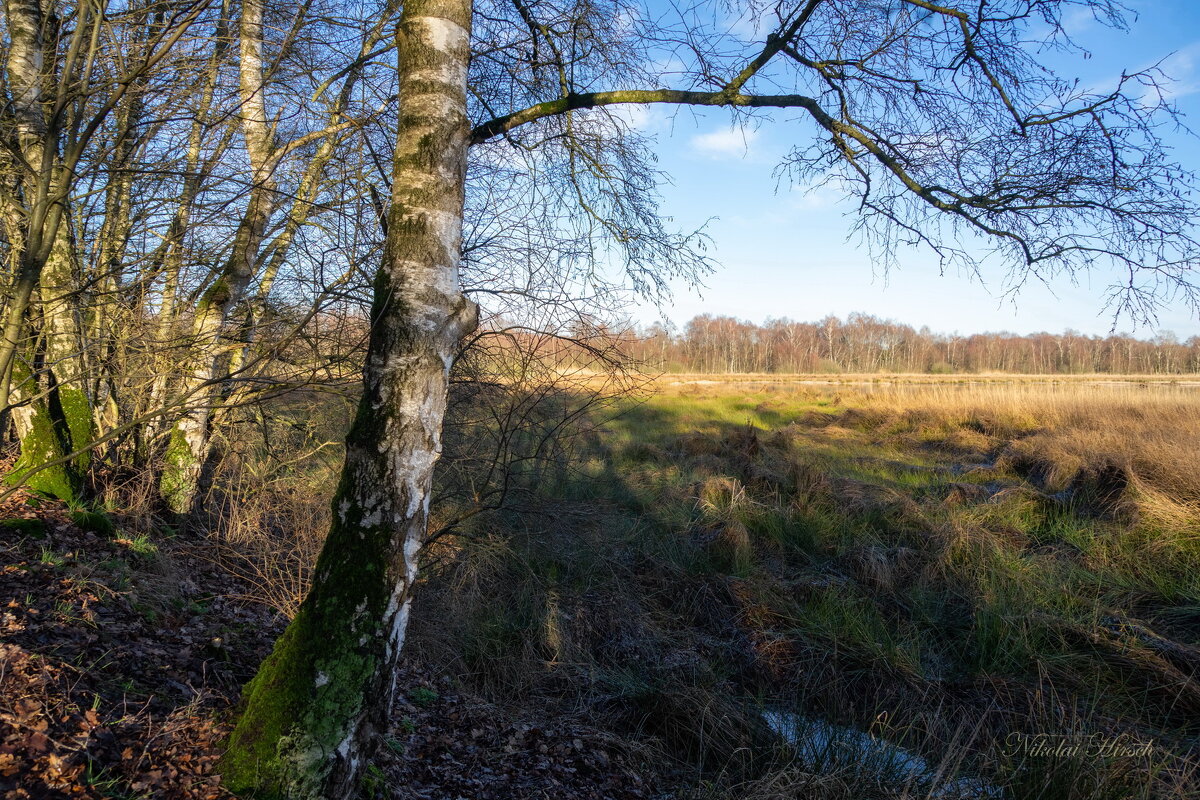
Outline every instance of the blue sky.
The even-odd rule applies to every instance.
[[[936,260],[929,254],[910,250],[891,274],[880,275],[856,240],[848,240],[851,207],[832,188],[806,192],[781,182],[772,174],[796,127],[767,121],[755,129],[731,128],[728,115],[687,110],[673,113],[660,106],[638,112],[640,125],[656,134],[659,165],[673,180],[663,188],[664,210],[680,227],[692,229],[706,223],[719,267],[700,291],[678,284],[666,316],[679,325],[700,313],[726,314],[757,322],[773,316],[805,320],[860,311],[939,331],[968,333],[1005,330],[1019,333],[1072,330],[1103,335],[1113,326],[1113,315],[1103,307],[1110,276],[1100,273],[1025,287],[1016,299],[1003,297],[1003,274],[984,274],[984,282],[952,273],[939,275]],[[1200,2],[1184,0],[1125,0],[1137,15],[1128,33],[1107,29],[1080,13],[1071,20],[1070,33],[1093,54],[1089,60],[1073,59],[1057,69],[1098,87],[1112,81],[1124,69],[1135,70],[1165,59],[1164,68],[1176,81],[1171,88],[1187,123],[1200,130]],[[1179,302],[1160,314],[1157,330],[1171,330],[1183,339],[1200,334],[1200,322]],[[1200,142],[1181,136],[1174,140],[1179,162],[1200,172]],[[1148,338],[1156,329],[1136,327],[1125,318],[1117,328]],[[633,315],[642,323],[661,317],[656,310],[644,306]]]

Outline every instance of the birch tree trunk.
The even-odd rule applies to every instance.
[[[38,3],[10,0],[4,6],[10,41],[5,66],[12,99],[9,111],[15,130],[25,230],[0,342],[0,410],[7,410],[14,394],[23,395],[24,405],[20,412],[21,454],[8,478],[71,502],[76,499],[87,454],[63,462],[68,453],[86,448],[92,439],[92,414],[84,374],[75,289],[74,255],[66,209],[68,176],[59,158],[60,124],[45,108],[54,67],[56,22]],[[32,355],[22,336],[35,295],[41,300],[41,348],[36,361],[44,368],[33,372],[15,364],[20,357]],[[94,21],[94,15],[82,10],[69,49],[74,54]]]
[[[39,287],[41,307],[43,349],[50,393],[50,410],[66,433],[65,440],[70,451],[84,451],[93,439],[93,414],[83,358],[85,349],[81,327],[78,288],[78,257],[68,215],[64,215],[54,234],[54,245],[43,266]],[[85,471],[91,455],[83,452],[72,461],[81,476]]]
[[[477,325],[477,308],[461,295],[458,278],[468,130],[465,93],[471,16],[470,0],[409,0],[404,6],[397,37],[400,72],[400,109],[387,242],[375,281],[371,331],[362,398],[347,440],[346,462],[334,500],[332,526],[316,568],[313,589],[246,691],[244,711],[232,736],[221,774],[228,788],[266,798],[344,798],[354,794],[361,769],[385,730],[393,696],[395,670],[407,627],[411,590],[417,574],[417,555],[425,534],[433,469],[439,454],[449,370],[459,338]]]
[[[185,239],[190,229],[194,208],[215,162],[223,155],[232,136],[222,135],[213,148],[213,153],[202,162],[202,151],[211,121],[213,103],[223,61],[230,46],[228,31],[231,0],[225,0],[213,35],[214,47],[202,73],[202,89],[194,110],[189,130],[182,188],[175,212],[162,244],[152,259],[151,274],[161,273],[161,296],[154,326],[154,341],[164,348],[177,340],[174,334],[178,327],[177,295],[185,261]],[[144,410],[161,408],[165,403],[175,372],[168,356],[157,369]],[[155,441],[168,422],[156,417],[148,421],[140,434],[139,451],[144,454],[152,452]]]
[[[102,441],[120,425],[121,405],[118,401],[119,376],[127,373],[128,340],[132,333],[133,304],[124,298],[117,300],[126,280],[130,240],[133,233],[134,177],[135,163],[154,133],[155,121],[146,119],[146,90],[149,73],[141,73],[115,110],[115,122],[111,136],[111,162],[114,168],[105,189],[104,210],[91,272],[81,285],[94,285],[95,289],[84,301],[84,340],[89,343],[96,362],[90,369],[90,392],[92,401],[94,439]],[[126,50],[144,60],[148,55],[145,50],[154,21],[148,18],[134,28],[126,41]],[[101,444],[93,457],[102,462],[117,447],[119,440],[111,439]]]
[[[221,274],[199,300],[193,327],[193,338],[201,349],[197,366],[182,382],[181,393],[192,405],[177,422],[170,433],[160,488],[162,497],[174,512],[185,515],[193,512],[201,473],[210,445],[209,427],[214,388],[210,385],[217,373],[222,355],[221,341],[227,330],[231,313],[244,298],[255,273],[259,250],[276,201],[276,185],[273,174],[278,160],[273,154],[271,126],[267,118],[263,65],[263,23],[264,3],[260,0],[244,0],[239,30],[239,84],[243,131],[252,172],[252,182],[247,208],[238,228],[230,257]]]

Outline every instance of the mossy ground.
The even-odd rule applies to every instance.
[[[43,539],[47,534],[47,529],[43,520],[38,519],[14,518],[0,521],[0,527],[13,534],[36,539]]]
[[[111,517],[104,512],[91,510],[79,510],[71,513],[72,520],[81,530],[88,531],[110,538],[116,537],[117,529]]]

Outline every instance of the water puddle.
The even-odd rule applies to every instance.
[[[977,778],[948,779],[922,757],[883,739],[853,728],[831,724],[823,720],[778,710],[767,710],[761,713],[766,724],[793,748],[798,759],[818,771],[829,771],[848,767],[872,773],[889,783],[905,784],[912,788],[923,787],[925,792],[909,795],[940,800],[1000,800],[1004,795],[1000,789]]]

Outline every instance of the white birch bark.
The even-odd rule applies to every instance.
[[[228,331],[231,312],[241,303],[254,276],[260,246],[276,202],[275,168],[277,163],[272,144],[273,132],[267,116],[263,64],[263,0],[244,0],[239,27],[239,85],[242,128],[252,175],[247,207],[236,233],[232,251],[221,274],[201,298],[195,313],[192,336],[200,351],[196,366],[181,384],[180,394],[191,406],[175,424],[169,438],[160,489],[164,500],[175,513],[187,515],[194,510],[201,471],[210,447],[209,425],[215,392],[211,382],[217,374],[222,356],[221,338]]]
[[[17,166],[16,177],[24,200],[22,214],[25,228],[0,340],[0,409],[7,410],[15,389],[29,400],[20,413],[21,455],[10,477],[63,499],[74,500],[87,454],[39,475],[38,469],[70,452],[86,448],[91,443],[92,419],[83,366],[81,333],[75,291],[74,252],[67,211],[69,176],[59,157],[60,128],[46,109],[56,65],[56,22],[48,9],[34,0],[8,0],[3,4],[10,42],[5,63],[11,100],[8,111],[15,130]],[[30,355],[23,343],[27,315],[36,296],[40,301],[42,375],[15,368],[16,359]],[[80,8],[67,47],[67,62],[83,51],[97,23],[97,10],[90,5]]]
[[[476,308],[461,295],[458,278],[468,130],[465,93],[471,12],[469,0],[411,0],[405,4],[398,35],[400,114],[385,257],[377,274],[363,396],[347,441],[346,463],[334,504],[334,523],[317,565],[313,589],[247,691],[246,709],[232,738],[222,772],[226,785],[265,797],[326,798],[350,796],[372,747],[385,729],[394,689],[395,668],[404,639],[419,550],[426,528],[433,469],[440,452],[449,370],[459,338],[476,325]]]
[[[224,0],[220,17],[214,32],[214,48],[203,72],[202,87],[189,130],[185,163],[185,174],[178,204],[164,240],[158,251],[162,271],[161,294],[154,329],[154,339],[165,348],[168,343],[175,342],[178,325],[177,296],[185,259],[185,239],[189,229],[195,204],[202,190],[212,159],[208,160],[202,171],[201,156],[221,68],[229,47],[228,26],[231,0]],[[159,409],[165,404],[175,371],[175,364],[165,359],[152,381],[146,409]],[[141,451],[150,453],[153,443],[166,424],[160,416],[148,421],[142,434]],[[225,152],[224,144],[232,137],[226,135],[211,158],[217,158]]]

